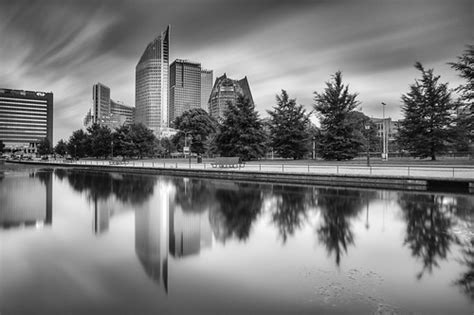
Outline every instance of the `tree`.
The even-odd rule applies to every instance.
[[[349,112],[348,119],[354,131],[354,136],[357,140],[364,148],[363,148],[366,152],[367,148],[367,142],[370,138],[370,151],[375,152],[379,152],[382,150],[381,147],[380,139],[377,135],[377,127],[375,123],[367,116],[361,112],[357,111]],[[367,131],[366,126],[370,126]]]
[[[148,129],[145,125],[141,124],[133,124],[128,126],[124,129],[125,133],[121,144],[124,151],[124,155],[133,156],[137,156],[141,159],[145,156],[153,156],[155,152],[156,141],[156,137],[151,129]]]
[[[38,144],[37,150],[38,154],[42,155],[46,155],[51,153],[51,151],[52,151],[50,142],[48,138],[42,138]]]
[[[453,69],[459,72],[459,76],[466,80],[466,84],[458,86],[456,90],[460,95],[460,108],[456,122],[455,135],[456,144],[456,149],[464,151],[471,146],[471,155],[474,153],[474,149],[471,144],[474,142],[474,45],[468,45],[462,56],[458,56],[458,61],[449,63]]]
[[[414,156],[422,158],[431,157],[432,161],[436,159],[436,155],[442,152],[446,149],[448,142],[451,138],[453,118],[452,111],[456,108],[455,103],[451,101],[451,94],[448,90],[447,83],[439,83],[439,76],[433,75],[433,69],[425,70],[421,63],[417,62],[414,67],[421,72],[421,79],[416,79],[414,84],[410,85],[410,91],[406,94],[402,95],[404,119],[400,122],[399,131],[399,143]]]
[[[332,159],[341,160],[346,160],[353,159],[357,154],[361,145],[357,138],[355,137],[353,125],[348,118],[349,114],[358,106],[359,102],[356,101],[357,93],[351,94],[348,90],[349,86],[345,86],[342,82],[342,75],[339,70],[332,78],[332,81],[326,82],[326,87],[323,93],[314,92],[314,108],[320,117],[321,127],[321,153],[323,158],[328,160]]]
[[[102,126],[98,124],[94,124],[86,129],[89,134],[90,147],[90,155],[94,156],[97,158],[101,157],[105,157],[111,154],[112,147],[112,139],[111,130],[106,126]]]
[[[63,142],[65,141],[61,139],[61,141],[60,139],[54,149],[54,152],[59,155],[62,156],[66,155],[67,151],[67,146],[66,142]]]
[[[67,144],[67,150],[69,154],[75,158],[80,158],[85,157],[88,150],[89,140],[89,136],[81,129],[74,131],[72,135],[71,135]]]
[[[222,156],[238,156],[245,160],[255,159],[264,156],[264,146],[266,137],[262,127],[262,123],[258,116],[253,103],[247,97],[239,96],[235,103],[228,102],[228,107],[224,115],[224,119],[220,128],[220,132],[216,138],[216,142],[218,150]]]
[[[217,121],[213,118],[205,111],[199,108],[191,109],[185,112],[174,120],[174,127],[181,131],[175,136],[179,138],[175,141],[180,143],[180,139],[185,137],[188,133],[191,137],[191,151],[200,154],[207,152],[206,144],[208,137],[212,134],[216,132],[217,125]]]
[[[296,99],[290,99],[286,91],[282,90],[281,95],[276,95],[277,106],[273,108],[273,111],[266,111],[271,115],[271,120],[269,125],[270,129],[270,143],[274,150],[280,156],[285,158],[302,159],[308,151],[307,143],[309,139],[309,136],[307,132],[307,127],[309,123],[309,118],[302,106],[296,104]]]

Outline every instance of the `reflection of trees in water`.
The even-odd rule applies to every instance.
[[[126,202],[133,204],[140,204],[146,201],[153,193],[153,189],[158,177],[153,176],[143,175],[105,173],[91,173],[83,171],[56,169],[55,174],[60,178],[66,178],[73,189],[79,192],[84,193],[92,200],[105,200],[114,195],[119,201]]]
[[[172,181],[176,188],[175,201],[176,205],[179,205],[184,212],[194,212],[201,213],[209,209],[212,203],[215,202],[214,197],[214,191],[213,191],[209,181],[200,179],[188,178],[173,178]]]
[[[38,179],[42,184],[46,185],[51,181],[53,169],[42,169],[30,174],[31,177],[38,178]]]
[[[462,244],[462,254],[463,256],[460,261],[463,266],[464,264],[467,268],[467,270],[461,274],[459,278],[455,280],[455,284],[460,287],[463,292],[471,298],[471,300],[474,300],[474,237],[471,237],[471,239]]]
[[[417,275],[418,280],[422,277],[425,271],[432,272],[433,268],[439,266],[438,261],[446,259],[450,246],[453,242],[457,242],[457,237],[452,233],[453,222],[445,206],[443,196],[429,195],[402,194],[399,199],[399,203],[403,211],[403,214],[407,224],[404,244],[410,248],[413,256],[422,260],[423,265],[422,269]]]
[[[310,207],[314,207],[317,203],[314,197],[314,189],[306,187],[291,186],[273,185],[272,193],[271,197],[273,197],[275,201],[275,205],[272,211],[272,221],[278,229],[281,238],[284,244],[288,237],[293,235],[295,231],[301,229],[307,219],[307,211]]]
[[[261,212],[262,204],[263,200],[260,185],[256,184],[237,183],[233,185],[239,189],[229,189],[217,187],[215,189],[216,206],[211,209],[210,216],[210,220],[212,228],[217,239],[224,241],[229,238],[234,237],[240,240],[245,240],[249,237],[251,226]]]
[[[354,236],[351,227],[350,219],[357,216],[365,204],[375,197],[376,191],[356,191],[348,190],[327,188],[329,189],[319,189],[318,203],[322,217],[322,222],[317,231],[319,241],[325,244],[326,250],[330,256],[334,251],[336,264],[339,265],[343,252],[347,253],[347,249],[349,245],[354,245]]]

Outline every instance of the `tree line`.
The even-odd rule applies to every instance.
[[[75,130],[67,142],[60,140],[54,149],[55,153],[62,155],[68,154],[78,158],[89,156],[97,157],[116,156],[138,157],[169,156],[174,152],[183,152],[184,147],[190,147],[191,152],[202,155],[238,156],[245,160],[259,159],[271,151],[283,158],[302,159],[312,153],[314,145],[318,155],[327,160],[350,160],[369,148],[374,152],[381,149],[376,127],[369,117],[358,111],[358,93],[349,91],[349,86],[343,82],[342,71],[337,71],[330,79],[323,90],[314,92],[313,111],[308,112],[283,90],[276,97],[276,105],[268,111],[269,119],[261,119],[252,101],[240,95],[235,102],[230,102],[222,120],[218,121],[201,109],[191,109],[176,118],[172,125],[179,132],[171,138],[157,139],[151,130],[140,124],[125,126],[112,130],[104,126],[94,125],[85,130]],[[473,100],[474,46],[470,44],[457,61],[450,64],[467,83],[455,89],[459,97],[454,96],[447,83],[442,83],[432,69],[425,69],[419,61],[414,65],[421,75],[409,87],[409,91],[401,96],[404,117],[400,122],[396,142],[398,147],[415,157],[436,159],[437,155],[448,150],[468,151],[473,142]],[[319,129],[311,123],[309,117],[314,112],[321,122]],[[50,144],[41,144],[39,150],[48,149]]]

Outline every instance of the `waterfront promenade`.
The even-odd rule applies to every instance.
[[[87,166],[89,165],[107,167],[168,169],[190,170],[197,170],[235,172],[241,172],[287,174],[326,175],[355,176],[359,175],[365,177],[391,177],[440,179],[461,180],[474,180],[474,165],[467,161],[434,162],[430,163],[420,163],[414,162],[401,164],[395,160],[392,162],[375,162],[369,167],[363,164],[361,160],[348,162],[335,162],[315,161],[309,160],[303,161],[281,160],[268,160],[247,162],[244,167],[228,168],[211,167],[212,159],[207,159],[200,163],[196,163],[196,160],[176,159],[131,160],[124,164],[113,164],[108,160],[98,160],[93,159],[73,161],[57,160],[26,162],[23,163],[45,164],[71,166]]]

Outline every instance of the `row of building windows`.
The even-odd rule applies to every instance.
[[[16,98],[12,98],[0,96],[0,101],[6,100],[7,101],[23,102],[28,103],[41,103],[45,104],[48,102],[45,100],[40,100],[30,99]]]

